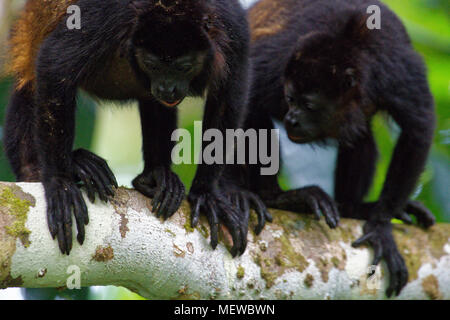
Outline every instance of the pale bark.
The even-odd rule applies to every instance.
[[[116,285],[126,287],[148,298],[233,299],[383,299],[387,281],[386,270],[381,271],[381,288],[377,290],[372,288],[376,281],[367,282],[367,269],[373,253],[368,248],[354,249],[350,243],[362,234],[361,222],[344,219],[336,230],[330,230],[323,221],[317,222],[309,216],[277,211],[272,211],[276,221],[268,224],[259,237],[250,232],[248,248],[243,256],[233,259],[227,250],[230,241],[227,232],[222,231],[221,243],[214,252],[209,245],[208,227],[204,220],[196,230],[189,229],[189,208],[186,203],[168,222],[159,221],[151,211],[148,199],[131,190],[119,189],[112,204],[88,203],[90,222],[86,229],[86,240],[82,247],[76,242],[69,257],[63,256],[48,231],[45,212],[46,206],[42,186],[38,184],[22,184],[0,183],[0,287],[64,287],[75,265],[81,272],[81,286]],[[419,228],[401,225],[396,226],[395,234],[401,251],[409,267],[410,281],[398,299],[450,298],[450,225],[440,224],[425,232]]]

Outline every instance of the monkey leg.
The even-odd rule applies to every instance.
[[[34,118],[34,110],[33,95],[30,83],[19,90],[13,93],[8,106],[6,114],[5,127],[4,148],[7,157],[18,182],[36,182],[41,180],[41,171],[38,159],[33,132]]]

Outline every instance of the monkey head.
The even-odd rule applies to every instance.
[[[136,71],[148,87],[152,94],[159,102],[168,107],[176,107],[186,96],[198,94],[192,87],[192,83],[198,82],[198,78],[204,78],[213,56],[213,48],[208,31],[208,9],[206,0],[138,0],[133,2],[138,17],[133,36],[130,50]]]
[[[328,138],[335,138],[341,143],[351,144],[357,137],[367,132],[367,105],[365,87],[367,68],[364,64],[364,53],[362,49],[363,44],[361,40],[365,39],[366,26],[361,24],[361,16],[351,17],[343,31],[334,33],[312,32],[300,38],[286,67],[284,77],[284,94],[289,110],[285,116],[284,122],[289,138],[296,143],[324,142]]]

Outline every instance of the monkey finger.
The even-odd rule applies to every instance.
[[[51,235],[54,240],[57,234],[57,226],[55,216],[54,217],[55,211],[53,198],[49,198],[47,201],[47,222],[49,229]]]
[[[409,201],[407,204],[405,211],[415,216],[419,225],[425,228],[428,228],[435,224],[436,220],[432,212],[421,203],[418,201]]]
[[[267,208],[266,213],[266,214],[265,218],[266,216],[266,221],[270,222],[271,223],[273,222],[273,218],[271,214]]]
[[[219,223],[218,219],[217,214],[213,206],[206,206],[206,209],[209,211],[207,215],[207,218],[210,225],[211,235],[211,245],[213,249],[217,249],[216,248],[218,244],[218,227]]]
[[[232,202],[237,210],[242,210],[245,206],[244,202],[248,202],[246,198],[245,200],[244,196],[243,198],[239,192],[235,192],[231,197],[230,202]]]
[[[180,207],[185,195],[185,189],[183,184],[178,181],[177,188],[176,196],[173,199],[173,201],[169,210],[170,216],[172,216],[178,209]]]
[[[64,232],[66,247],[66,252],[68,256],[72,248],[72,203],[70,195],[69,190],[66,191],[62,192],[61,198],[63,199],[62,205],[63,213],[63,224]]]
[[[85,237],[85,224],[87,224],[86,220],[88,220],[87,209],[84,203],[84,201],[81,202],[77,194],[72,197],[72,204],[76,223],[77,227],[77,239],[81,246],[83,244]]]
[[[356,248],[359,247],[364,244],[370,241],[374,234],[374,232],[370,232],[365,234],[364,235],[352,243],[352,247]]]
[[[250,210],[249,205],[247,201],[244,201],[243,206],[243,214],[240,231],[241,229],[241,250],[240,255],[241,255],[245,252],[247,245],[248,239],[247,241],[248,231],[248,226],[250,214]]]
[[[166,188],[166,184],[165,171],[163,170],[157,170],[159,171],[155,172],[156,177],[155,178],[157,182],[157,191],[152,201],[152,203],[153,211],[158,215],[156,216],[160,217],[159,209],[161,204],[163,200],[164,192]]]
[[[337,224],[336,220],[335,219],[333,210],[330,205],[331,204],[324,202],[326,201],[319,201],[319,206],[325,219],[327,223],[330,228],[336,228]]]
[[[64,214],[62,209],[61,204],[59,197],[57,197],[57,193],[54,197],[54,216],[56,224],[57,235],[56,236],[61,253],[64,254],[66,253],[65,234],[64,230],[63,215]]]
[[[101,201],[106,202],[108,201],[108,198],[107,193],[108,195],[107,187],[105,186],[101,176],[101,172],[96,172],[96,168],[91,166],[92,165],[88,163],[87,162],[85,167],[90,176],[92,182],[98,195],[101,200]]]
[[[192,201],[190,198],[191,206],[193,201],[193,207],[191,211],[191,225],[194,229],[197,225],[199,220],[201,207],[203,206],[204,202],[204,196],[201,196]]]
[[[236,257],[242,250],[243,241],[242,237],[241,228],[241,218],[239,213],[240,211],[232,209],[232,207],[227,203],[223,203],[219,199],[219,207],[222,212],[220,216],[226,227],[230,233],[232,237],[233,242],[233,246],[231,249],[231,253],[233,257]],[[210,202],[210,207],[214,207],[214,202]]]
[[[80,167],[79,171],[78,169],[78,174],[86,189],[87,195],[91,203],[94,203],[95,201],[95,191],[93,187],[92,182],[85,170]]]
[[[319,207],[318,202],[315,197],[311,196],[307,196],[306,201],[311,210],[312,210],[316,220],[320,220],[321,215],[321,211]]]
[[[413,221],[409,214],[405,212],[402,212],[400,215],[400,220],[402,220],[405,224],[412,225],[413,223]]]
[[[161,205],[160,206],[158,215],[159,217],[163,217],[163,219],[166,219],[166,215],[167,216],[170,203],[174,195],[173,192],[173,181],[172,176],[169,175],[168,178],[166,189],[164,190],[164,194],[162,197]]]
[[[90,174],[95,177],[99,186],[98,186],[106,195],[110,196],[114,195],[114,193],[112,189],[112,186],[106,171],[104,170],[103,166],[100,165],[93,161],[89,161],[85,163],[85,167],[89,170]]]
[[[107,172],[102,167],[98,167],[96,171],[97,171],[97,174],[102,184],[102,189],[106,196],[113,197],[115,193],[113,189],[114,187]]]
[[[383,250],[382,246],[378,245],[379,244],[374,244],[373,246],[374,256],[372,264],[373,266],[377,266],[381,261],[383,256]],[[372,272],[375,273],[375,270]]]
[[[103,158],[99,157],[93,153],[89,152],[89,157],[99,165],[102,169],[108,178],[109,182],[115,187],[118,188],[117,180],[116,179],[113,173],[107,163]]]
[[[407,285],[409,276],[408,272],[406,267],[402,268],[401,268],[399,277],[400,279],[400,284],[396,294],[398,295],[400,294],[402,289]]]
[[[259,222],[256,228],[255,227],[255,232],[257,235],[260,234],[264,227],[266,222],[266,218],[268,214],[270,217],[270,212],[269,214],[267,208],[265,205],[260,199],[260,198],[252,193],[249,193],[249,196],[252,206],[255,210],[258,216],[258,220]]]
[[[58,227],[58,234],[57,239],[58,237],[58,242],[59,248],[62,254],[66,254],[67,250],[66,252],[65,236],[64,236],[65,234],[62,221],[57,223]]]
[[[159,209],[163,199],[162,198],[164,194],[164,189],[158,187],[155,195],[153,198],[151,203],[152,207],[152,211],[156,214],[159,219],[160,216]]]
[[[340,220],[340,215],[338,207],[336,203],[332,200],[331,199],[330,205],[333,215],[335,223],[336,223],[336,228],[339,224]]]
[[[170,193],[166,190],[165,194],[164,199],[161,204],[160,209],[159,216],[163,217],[164,221],[165,220],[170,216],[168,211],[170,206],[171,201],[173,200],[174,194],[170,192]]]

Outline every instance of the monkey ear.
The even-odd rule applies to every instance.
[[[367,23],[369,16],[365,12],[361,11],[357,11],[352,13],[349,17],[343,31],[342,35],[345,41],[349,41],[354,44],[357,43],[363,44],[369,37],[371,30],[368,28]]]

